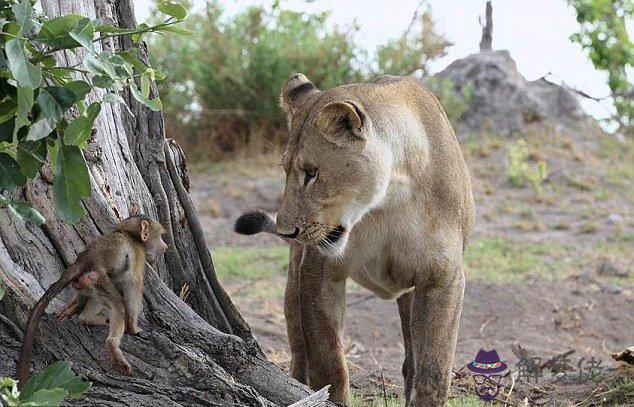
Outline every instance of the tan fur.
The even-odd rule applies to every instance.
[[[287,286],[285,310],[293,359],[291,368],[293,376],[316,389],[331,383],[331,399],[341,403],[349,402],[348,376],[342,340],[345,282],[348,277],[385,299],[397,299],[405,337],[406,358],[403,368],[406,386],[406,398],[408,406],[439,406],[445,403],[449,386],[464,287],[463,252],[474,225],[475,214],[469,174],[454,133],[439,103],[432,93],[410,78],[385,77],[373,83],[348,85],[322,91],[310,86],[304,75],[293,75],[284,87],[281,100],[288,115],[290,137],[282,162],[287,175],[283,200],[277,218],[277,231],[287,237],[297,232],[297,243],[291,244],[291,264]],[[332,245],[326,237],[339,225],[346,229],[342,237]],[[315,172],[317,177],[306,176]]]

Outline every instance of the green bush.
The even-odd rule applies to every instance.
[[[384,45],[380,45],[377,50],[376,61],[379,73],[391,75],[409,75],[417,73],[425,76],[429,74],[429,62],[446,55],[446,49],[452,45],[445,37],[437,32],[429,6],[425,4],[426,8],[420,16],[416,15],[411,25],[400,38],[389,41]]]
[[[470,82],[466,83],[461,89],[457,90],[453,82],[448,77],[440,80],[434,77],[430,77],[428,83],[428,87],[436,96],[443,107],[448,117],[450,122],[455,129],[463,112],[468,108],[472,96],[474,92],[474,85]]]
[[[166,113],[170,135],[186,141],[186,145],[196,145],[198,140],[213,138],[213,143],[205,145],[209,149],[232,150],[237,146],[267,143],[279,144],[285,121],[279,106],[279,93],[285,79],[294,72],[303,72],[315,83],[324,88],[361,79],[360,71],[355,67],[356,59],[361,52],[351,39],[353,31],[328,30],[326,22],[329,13],[309,14],[285,10],[278,6],[266,11],[263,7],[250,7],[240,14],[224,19],[222,9],[216,2],[210,2],[202,13],[191,15],[184,27],[197,34],[187,39],[172,37],[157,38],[151,44],[154,64],[171,72],[171,79],[160,85],[160,93],[166,101]]]
[[[531,185],[537,194],[541,194],[543,189],[542,184],[546,178],[548,173],[547,168],[547,164],[543,161],[539,161],[534,164],[528,162],[529,153],[528,148],[524,139],[519,139],[509,145],[507,159],[507,179],[514,187],[524,187],[527,183]]]

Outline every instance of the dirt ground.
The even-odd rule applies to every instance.
[[[478,218],[471,249],[473,253],[468,259],[466,292],[454,365],[455,372],[471,361],[480,348],[496,350],[513,371],[518,360],[510,346],[519,344],[533,356],[545,360],[572,349],[571,364],[575,366],[580,359],[594,357],[606,368],[616,366],[609,354],[634,345],[634,281],[632,249],[634,245],[634,192],[632,186],[634,156],[631,142],[619,143],[612,140],[581,140],[541,133],[527,137],[529,148],[528,164],[543,160],[548,164],[548,176],[538,190],[529,186],[519,188],[508,182],[508,150],[511,140],[485,136],[463,140],[461,144],[472,173]],[[271,236],[242,237],[232,232],[233,221],[243,211],[254,208],[275,212],[280,202],[284,176],[273,156],[195,167],[191,174],[192,195],[200,214],[211,251],[232,247],[279,247],[282,242]],[[361,394],[375,394],[383,390],[383,380],[388,393],[402,393],[401,365],[403,356],[400,324],[395,301],[382,301],[352,283],[349,289],[345,331],[352,386]],[[284,269],[272,278],[221,276],[224,284],[270,358],[285,369],[289,363],[281,295],[263,297],[254,294],[262,284],[274,285],[278,294],[284,289]]]

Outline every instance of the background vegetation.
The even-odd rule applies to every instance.
[[[435,30],[430,9],[424,8],[416,13],[402,36],[378,47],[375,58],[371,59],[352,39],[358,27],[331,27],[327,22],[329,12],[310,14],[287,10],[278,1],[270,9],[258,6],[250,7],[236,15],[226,16],[220,3],[212,0],[200,13],[192,13],[183,26],[197,35],[189,37],[171,36],[156,37],[150,40],[152,63],[161,70],[170,73],[170,79],[160,84],[160,93],[164,101],[168,136],[175,138],[183,145],[189,158],[197,159],[221,156],[225,153],[256,153],[273,150],[282,145],[285,135],[285,121],[278,103],[280,90],[286,77],[295,72],[304,72],[319,88],[327,88],[344,83],[369,79],[380,74],[401,75],[427,75],[430,62],[444,55],[451,43]],[[446,92],[449,87],[439,84],[438,89]]]
[[[608,72],[608,84],[616,113],[609,120],[616,122],[621,133],[630,136],[634,136],[634,86],[627,76],[627,70],[634,68],[634,47],[627,32],[626,21],[634,12],[634,0],[567,0],[577,12],[577,20],[580,24],[580,30],[571,36],[571,40],[579,44],[589,52],[589,56],[596,69]]]

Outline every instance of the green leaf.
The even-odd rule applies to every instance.
[[[148,76],[144,75],[141,78],[141,93],[145,99],[149,97],[150,89],[150,80]]]
[[[107,89],[111,88],[114,82],[110,77],[103,75],[94,75],[92,79],[92,82],[95,87],[100,88]]]
[[[108,58],[108,53],[103,52],[97,56],[91,55],[93,54],[88,54],[84,60],[83,63],[87,70],[96,75],[104,75],[111,78],[116,78],[117,76],[116,72],[114,67]]]
[[[175,33],[181,35],[187,35],[189,36],[195,34],[191,31],[180,27],[169,25],[171,26],[167,26],[159,28],[158,31],[169,32]]]
[[[5,204],[15,216],[26,221],[32,222],[39,226],[43,225],[46,221],[44,217],[28,202],[16,201],[10,201],[0,200],[0,204]]]
[[[20,143],[17,148],[17,153],[16,157],[22,172],[27,178],[34,178],[45,162],[47,153],[46,142],[45,140],[33,141],[24,141]]]
[[[76,80],[78,81],[73,81],[65,84],[64,86],[72,91],[75,95],[77,101],[83,100],[87,94],[91,91],[91,86],[86,82],[82,80]]]
[[[14,118],[4,122],[0,123],[0,143],[2,142],[6,142],[11,143],[13,138],[15,120]]]
[[[92,132],[92,127],[97,116],[98,116],[101,106],[98,102],[93,102],[88,108],[85,116],[83,115],[76,117],[68,126],[64,134],[64,143],[68,145],[78,145],[90,139]]]
[[[69,33],[70,37],[71,37],[84,47],[90,51],[94,52],[93,40],[94,32],[94,27],[92,22],[89,19],[85,18],[79,21],[76,28]]]
[[[162,109],[162,103],[159,97],[156,97],[156,98],[149,100],[149,102],[145,104],[152,110],[155,111],[161,111]]]
[[[4,291],[1,287],[0,290],[0,299],[1,301],[4,296]],[[2,384],[3,387],[9,387],[10,383],[9,382],[9,386],[6,382],[7,377],[6,379],[5,377],[4,380]]]
[[[28,399],[40,389],[54,389],[58,388],[66,390],[72,398],[77,398],[90,389],[92,382],[84,382],[71,371],[69,362],[63,361],[59,361],[54,363],[42,372],[34,375],[26,384],[21,394],[21,398]]]
[[[22,35],[29,32],[33,27],[33,22],[31,19],[32,9],[31,4],[29,0],[23,0],[18,3],[14,4],[11,8],[17,21],[20,26],[19,34]]]
[[[40,89],[37,99],[37,101],[44,115],[57,123],[65,112],[77,101],[75,93],[70,89],[60,86],[48,86],[48,87]]]
[[[125,103],[124,99],[119,95],[114,93],[106,93],[103,98],[103,102],[114,103]]]
[[[184,19],[187,15],[187,11],[185,7],[181,4],[176,2],[170,1],[164,1],[159,3],[157,7],[159,11],[170,16],[180,20]]]
[[[23,126],[31,124],[28,118],[28,114],[33,106],[33,90],[29,87],[17,86],[17,98],[18,106],[13,135],[15,139],[19,129]]]
[[[154,76],[155,76],[154,80],[157,81],[161,81],[165,79],[166,79],[166,75],[162,72],[157,70],[154,70]]]
[[[70,32],[77,28],[79,21],[85,18],[85,17],[78,15],[64,15],[44,22],[37,36],[38,40],[50,46],[55,49],[59,49],[74,48],[80,45],[75,39],[70,36]]]
[[[138,33],[132,33],[130,36],[132,40],[134,43],[138,43],[141,41],[142,37],[142,33],[136,32]],[[142,23],[137,26],[137,30],[144,30],[150,27],[146,24],[144,23]]]
[[[17,187],[23,186],[26,182],[26,178],[21,172],[17,161],[7,153],[0,153],[0,189],[4,189],[11,190]]]
[[[15,118],[15,114],[17,110],[17,103],[13,99],[8,98],[0,103],[0,124]]]
[[[42,78],[42,68],[38,65],[34,65],[27,60],[24,49],[24,41],[19,39],[12,39],[6,42],[5,49],[7,56],[9,69],[16,80],[20,85],[34,89],[40,85]]]
[[[135,69],[141,73],[144,73],[149,67],[144,63],[141,60],[134,52],[128,51],[117,52],[117,55],[121,56],[124,60],[132,65]]]
[[[56,123],[52,119],[48,118],[44,118],[34,123],[29,127],[29,131],[26,138],[27,141],[36,141],[41,139],[47,136],[52,132],[55,127]]]
[[[60,406],[65,397],[70,393],[66,390],[61,388],[55,388],[53,389],[42,389],[37,391],[27,399],[20,397],[21,402],[20,403],[21,406],[35,407],[48,406]]]
[[[53,186],[53,202],[58,212],[58,216],[67,223],[73,224],[80,220],[85,214],[84,210],[81,204],[81,197],[90,197],[91,191],[90,179],[86,163],[79,147],[75,146],[70,146],[62,144],[59,148],[56,159]]]
[[[144,104],[154,111],[158,111],[162,110],[162,104],[160,98],[158,97],[150,100],[148,96],[144,96],[142,92],[137,88],[135,84],[131,84],[130,89],[134,98],[139,102]]]

